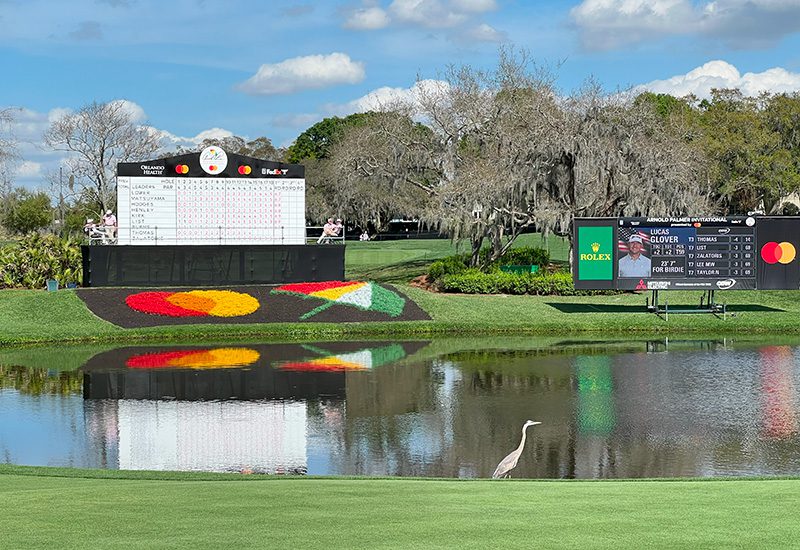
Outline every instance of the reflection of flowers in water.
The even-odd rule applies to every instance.
[[[400,344],[393,344],[384,347],[363,349],[355,352],[334,354],[323,349],[308,345],[302,346],[307,350],[323,357],[298,361],[291,361],[280,363],[276,366],[282,370],[318,372],[333,371],[349,371],[366,370],[393,362],[405,358],[405,350]]]
[[[358,359],[349,357],[356,354],[349,354],[341,356],[331,356],[307,361],[295,362],[286,362],[279,365],[279,368],[283,370],[316,372],[356,370],[366,370],[370,367],[362,362],[358,362]]]
[[[126,366],[132,368],[192,368],[196,369],[209,368],[232,368],[245,366],[255,363],[261,355],[256,351],[249,348],[216,348],[201,350],[179,350],[166,352],[141,354],[130,357],[126,362]]]
[[[132,309],[145,313],[175,317],[198,317],[202,316],[223,317],[231,317],[247,315],[256,311],[260,306],[258,300],[249,294],[225,290],[194,290],[183,292],[148,291],[130,295],[126,298],[126,304]]]

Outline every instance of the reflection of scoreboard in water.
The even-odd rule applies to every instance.
[[[800,285],[800,268],[796,259],[796,251],[800,244],[800,217],[755,217],[733,216],[728,217],[644,218],[576,218],[573,254],[573,278],[577,289],[665,290],[670,289],[797,289]]]

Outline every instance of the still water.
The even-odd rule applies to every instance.
[[[727,340],[693,341],[666,340],[599,342],[498,338],[396,342],[330,342],[278,344],[166,345],[148,347],[0,350],[0,463],[122,469],[223,471],[277,474],[488,477],[499,461],[519,444],[522,424],[529,418],[543,423],[528,430],[528,440],[512,477],[551,478],[625,478],[634,477],[800,475],[799,401],[800,341],[759,344]]]

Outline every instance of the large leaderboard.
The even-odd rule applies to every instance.
[[[209,147],[199,153],[136,163],[122,163],[118,165],[117,191],[118,205],[118,245],[278,244],[305,244],[305,183],[303,166],[271,162],[227,153],[218,147]]]
[[[796,257],[800,232],[800,218],[786,217],[733,217],[640,218],[577,218],[575,222],[573,276],[576,288],[584,289],[663,290],[672,289],[797,289],[800,285],[800,271]]]

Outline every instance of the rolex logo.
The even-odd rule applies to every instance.
[[[594,253],[596,253],[598,252],[600,248],[600,244],[596,242],[594,242],[593,244],[592,242],[591,248]]]

